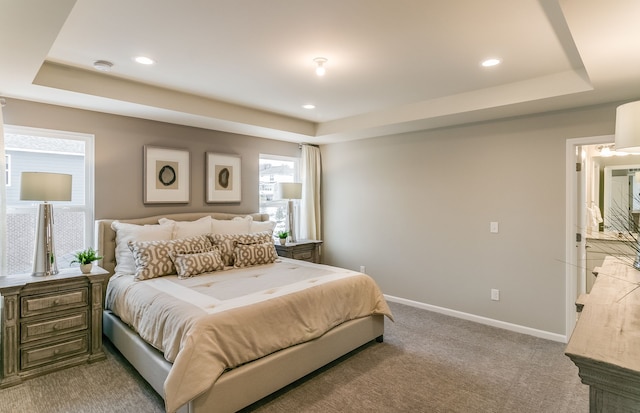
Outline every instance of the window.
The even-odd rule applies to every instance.
[[[5,154],[5,181],[6,187],[10,187],[11,185],[11,156],[7,154]]]
[[[54,238],[58,269],[68,268],[74,252],[92,244],[93,234],[93,136],[82,134],[12,126],[5,125],[5,152],[11,163],[7,162],[7,183],[14,183],[6,188],[7,242],[7,269],[9,274],[30,272],[32,268],[38,202],[20,200],[20,181],[22,171],[65,173],[72,175],[72,200],[68,202],[54,202]]]
[[[259,162],[259,185],[260,207],[260,213],[264,213],[269,214],[271,220],[276,222],[274,233],[286,230],[287,214],[287,201],[275,199],[277,184],[281,182],[299,182],[299,158],[287,157],[261,154]]]

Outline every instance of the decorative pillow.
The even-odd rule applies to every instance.
[[[211,233],[211,227],[212,217],[206,216],[194,221],[175,221],[170,219],[164,218],[159,219],[158,221],[160,225],[173,225],[173,239],[186,238]]]
[[[186,278],[207,272],[222,270],[224,269],[224,264],[221,257],[220,252],[217,248],[213,247],[211,250],[207,251],[173,252],[170,256],[177,270],[178,276],[180,278]]]
[[[266,231],[272,234],[276,224],[274,221],[252,221],[250,227],[250,233],[255,233],[262,232]]]
[[[274,243],[270,242],[246,244],[237,242],[234,251],[234,267],[239,268],[263,264],[274,263],[278,257]]]
[[[270,232],[263,232],[252,234],[210,234],[209,237],[214,246],[218,247],[225,266],[233,266],[234,262],[234,254],[235,244],[238,242],[245,244],[262,243],[268,242],[273,243],[273,242]]]
[[[170,225],[140,225],[125,223],[114,221],[111,226],[116,233],[116,244],[115,251],[116,263],[115,272],[127,274],[135,274],[136,268],[133,255],[128,245],[129,242],[160,240],[170,240],[172,235],[173,227]]]
[[[231,220],[222,220],[212,219],[211,232],[215,234],[248,234],[250,231],[250,227],[252,220],[252,216],[247,216],[243,218],[241,217],[236,217]]]
[[[207,236],[201,235],[199,236],[174,240],[158,241],[130,242],[129,246],[134,257],[135,265],[135,280],[143,280],[167,275],[176,274],[176,268],[171,258],[171,254],[175,251],[195,251],[210,250],[212,245]]]

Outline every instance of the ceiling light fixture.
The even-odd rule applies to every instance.
[[[486,60],[485,60],[480,64],[484,67],[490,67],[495,66],[500,64],[502,60],[497,58],[491,58]]]
[[[93,67],[97,70],[105,72],[109,72],[111,69],[113,65],[114,64],[110,62],[105,60],[98,60],[93,63]]]
[[[326,67],[325,69],[324,65],[327,61],[327,59],[322,57],[318,57],[312,60],[317,64],[315,71],[318,77],[319,76],[324,76],[326,72]]]
[[[312,110],[310,109],[315,109],[315,105],[311,104],[306,104],[302,106],[304,109]]]
[[[139,63],[142,64],[147,65],[151,65],[155,63],[156,62],[152,59],[144,56],[136,56],[134,60]]]

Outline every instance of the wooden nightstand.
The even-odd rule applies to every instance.
[[[286,243],[285,245],[275,244],[276,250],[279,256],[301,260],[316,263],[320,263],[320,246],[322,245],[322,241],[312,240],[300,240],[294,243]]]
[[[104,285],[109,275],[107,271],[94,265],[91,274],[82,274],[79,268],[63,269],[57,275],[37,277],[29,275],[15,275],[0,277],[0,336],[1,340],[0,355],[0,388],[19,384],[23,380],[74,365],[105,359],[102,347],[102,302]]]

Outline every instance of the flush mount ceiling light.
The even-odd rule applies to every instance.
[[[502,60],[498,58],[491,58],[483,61],[482,61],[481,65],[484,67],[490,67],[498,65],[502,62]]]
[[[312,60],[316,63],[316,67],[315,71],[318,77],[319,76],[324,76],[326,72],[326,67],[325,69],[324,65],[327,61],[327,59],[322,57],[318,57]]]
[[[315,109],[315,105],[311,104],[306,104],[302,106],[304,109],[312,110],[310,109]]]
[[[156,62],[152,59],[148,57],[142,56],[138,56],[133,59],[138,63],[146,65],[151,65],[155,63]]]
[[[113,65],[114,64],[110,62],[105,60],[98,60],[93,63],[93,67],[97,70],[105,72],[109,72],[111,69]]]

